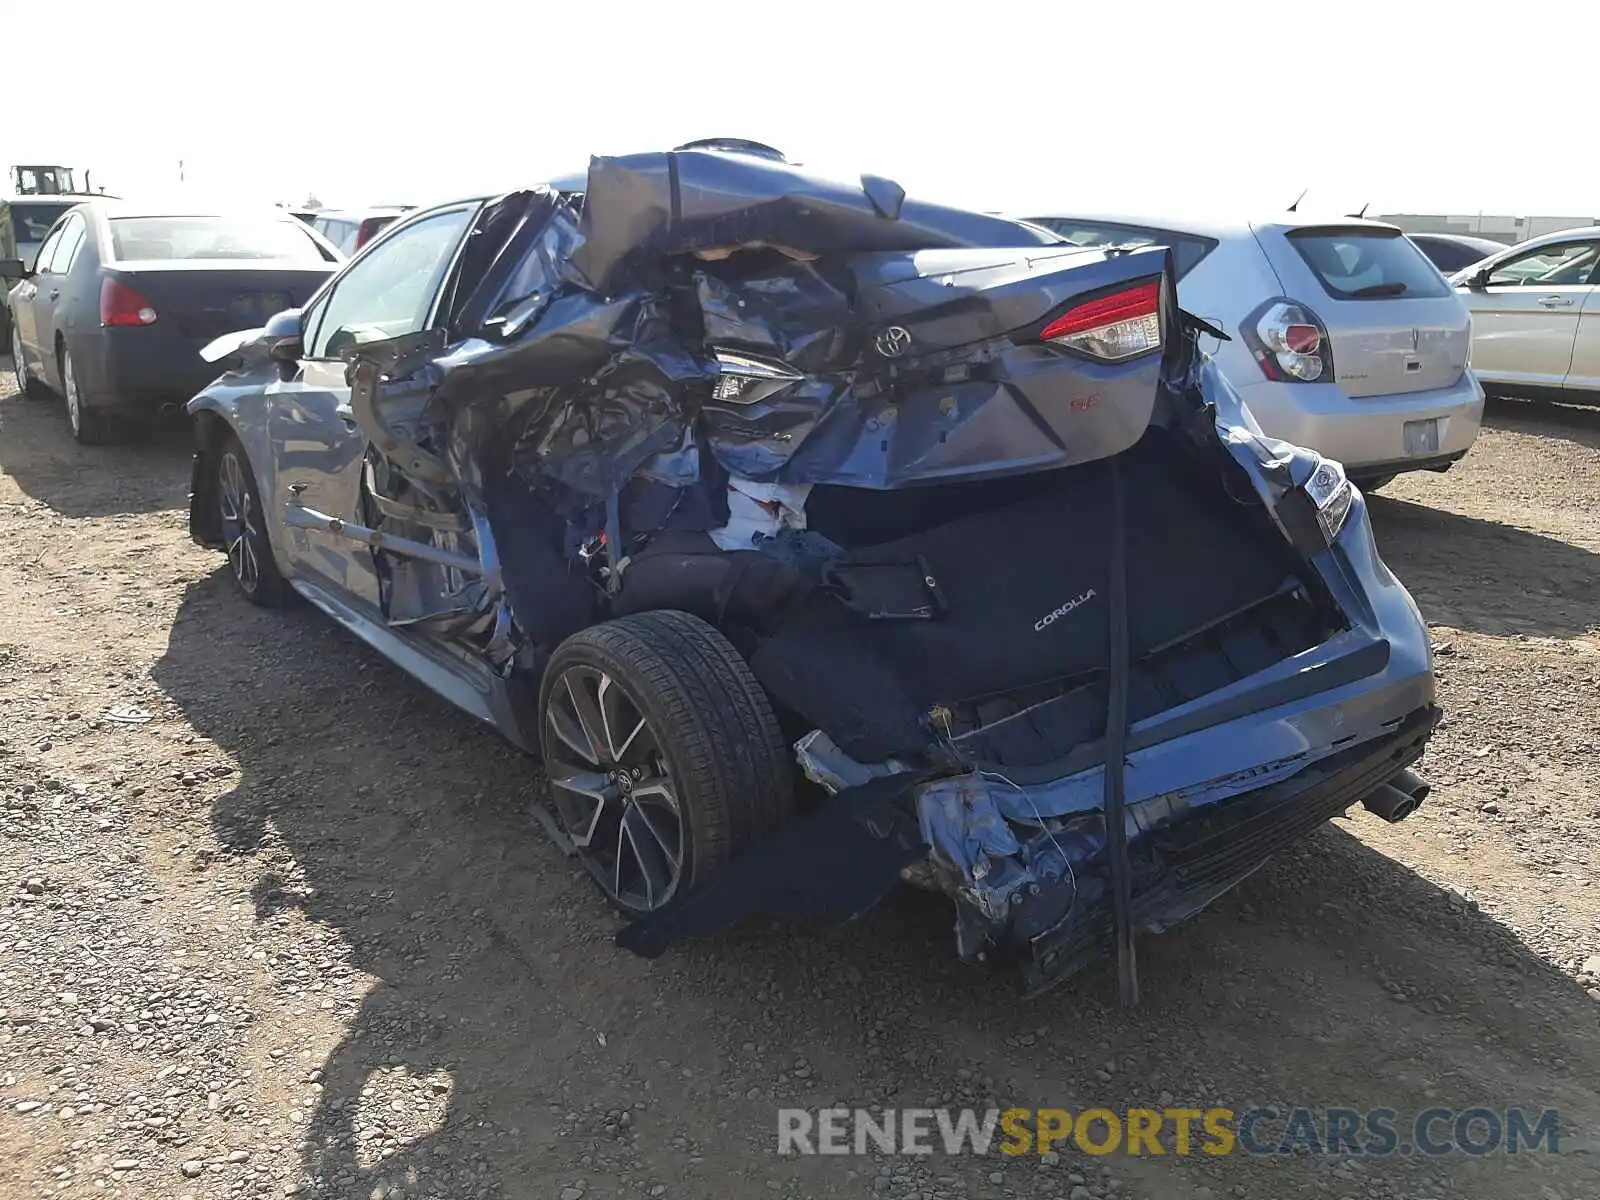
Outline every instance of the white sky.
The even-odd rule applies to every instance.
[[[172,188],[182,158],[191,187],[257,201],[301,201],[309,190],[329,205],[417,202],[526,183],[586,164],[588,154],[660,148],[705,135],[743,136],[774,144],[796,161],[888,175],[921,197],[988,207],[1256,213],[1280,209],[1307,187],[1305,210],[1440,211],[1600,216],[1600,162],[1587,109],[1600,0],[1437,4],[1413,0],[1164,0],[884,3],[873,0],[657,0],[544,0],[491,4],[313,0],[309,4],[184,0],[31,5],[27,40],[7,35],[11,103],[0,137],[5,162],[58,162],[94,171],[95,182],[125,196]],[[49,104],[18,103],[45,89]]]

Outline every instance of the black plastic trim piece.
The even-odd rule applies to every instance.
[[[1104,786],[1104,811],[1112,895],[1113,926],[1120,1001],[1126,1008],[1138,1004],[1139,991],[1132,911],[1132,870],[1129,858],[1124,813],[1129,677],[1132,669],[1127,610],[1126,545],[1126,507],[1120,455],[1107,460],[1111,499],[1111,540],[1107,590],[1109,644]]]

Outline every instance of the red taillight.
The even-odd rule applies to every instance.
[[[1320,328],[1312,324],[1291,324],[1284,330],[1283,339],[1288,349],[1296,354],[1309,355],[1316,354],[1320,347],[1322,336]]]
[[[390,222],[385,218],[368,218],[361,221],[358,227],[354,248],[359,250]]]
[[[1326,328],[1310,308],[1287,298],[1275,298],[1260,307],[1241,324],[1241,332],[1267,379],[1285,382],[1327,382],[1333,380],[1333,366],[1330,342]]]
[[[1040,333],[1041,340],[1060,344],[1101,359],[1116,360],[1127,358],[1158,348],[1160,344],[1160,281],[1151,281],[1079,304],[1049,323]]]
[[[103,327],[151,325],[157,321],[158,315],[150,301],[139,292],[115,279],[103,279],[100,297],[100,323]]]

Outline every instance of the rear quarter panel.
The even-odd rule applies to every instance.
[[[1200,343],[1235,386],[1247,386],[1263,377],[1239,331],[1248,316],[1265,301],[1284,293],[1283,284],[1254,238],[1244,233],[1221,240],[1216,247],[1178,283],[1179,302],[1187,311],[1214,324],[1228,334],[1230,341],[1222,342],[1206,336]]]
[[[1580,316],[1566,387],[1589,393],[1590,400],[1600,400],[1600,285],[1592,285],[1588,290]]]

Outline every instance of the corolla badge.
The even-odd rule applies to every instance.
[[[1091,587],[1081,594],[1068,600],[1060,606],[1047,614],[1035,623],[1034,627],[1035,631],[1042,632],[1057,621],[1068,615],[1097,596],[1095,590]]]
[[[908,330],[899,326],[891,326],[881,332],[875,340],[875,346],[880,355],[889,358],[895,358],[904,354],[911,346],[912,336]]]

